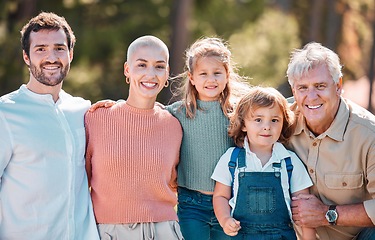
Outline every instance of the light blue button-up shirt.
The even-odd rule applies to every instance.
[[[44,95],[36,94],[28,90],[24,84],[20,89],[4,96],[0,100],[0,239],[35,240],[45,239],[94,240],[99,239],[89,193],[84,159],[85,147],[84,114],[90,106],[90,102],[81,98],[73,97],[62,90],[59,95],[59,100],[55,103],[49,94]]]

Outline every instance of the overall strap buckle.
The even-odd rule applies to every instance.
[[[279,178],[281,175],[281,163],[274,163],[273,162],[272,167],[274,170],[274,174],[276,178]]]

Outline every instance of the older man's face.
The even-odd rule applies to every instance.
[[[298,107],[305,118],[309,128],[316,136],[327,130],[333,121],[337,112],[339,105],[342,86],[341,80],[337,85],[331,77],[327,68],[325,65],[321,65],[311,70],[306,76],[305,76],[295,82],[292,90]]]

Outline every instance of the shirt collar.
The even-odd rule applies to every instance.
[[[55,103],[51,94],[41,94],[35,93],[30,90],[26,87],[26,84],[22,84],[20,88],[20,91],[32,98],[40,101],[45,102],[49,104],[56,105],[60,104],[62,99],[65,97],[65,93],[64,90],[61,89],[59,93],[59,98],[57,102]]]
[[[282,159],[286,158],[287,157],[291,157],[290,153],[289,152],[284,146],[284,145],[279,142],[275,142],[273,146],[271,159],[270,160],[269,162],[272,163],[280,163]],[[244,147],[247,153],[248,154],[249,154],[256,157],[256,155],[250,150],[247,136],[245,136],[244,143]]]
[[[316,138],[322,139],[326,136],[327,136],[337,141],[343,141],[344,137],[345,130],[349,120],[349,107],[342,97],[341,97],[338,111],[330,127],[323,133]],[[307,127],[305,119],[298,109],[295,109],[297,118],[295,132],[294,130],[294,135],[298,135],[302,133],[304,130],[305,134],[306,134],[315,138],[315,137],[310,131]]]

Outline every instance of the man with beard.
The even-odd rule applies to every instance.
[[[17,90],[0,98],[0,239],[65,239],[94,240],[99,239],[91,204],[86,173],[84,156],[85,148],[84,114],[90,106],[90,102],[77,97],[73,97],[62,90],[63,81],[69,71],[70,65],[73,58],[73,49],[75,42],[75,37],[70,27],[64,18],[51,13],[42,12],[27,23],[21,31],[21,42],[23,50],[23,58],[30,71],[29,81]]]

